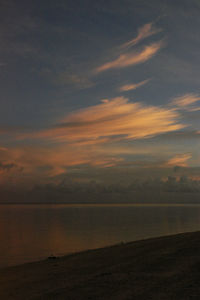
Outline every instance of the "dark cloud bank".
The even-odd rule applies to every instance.
[[[177,204],[186,203],[191,204],[200,202],[199,196],[200,196],[200,180],[193,180],[186,176],[181,176],[177,178],[174,176],[168,176],[167,180],[163,180],[159,178],[142,180],[135,180],[128,184],[123,183],[111,183],[106,185],[93,180],[86,182],[75,182],[62,180],[59,184],[47,184],[34,186],[31,190],[27,190],[16,188],[9,189],[4,187],[0,187],[0,202],[3,203],[52,203],[54,204],[59,203],[76,203],[80,204],[89,203],[100,203],[104,204],[109,203],[164,203]]]

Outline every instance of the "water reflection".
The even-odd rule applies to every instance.
[[[113,244],[123,241],[131,241],[156,236],[172,234],[182,232],[200,230],[200,206],[196,205],[161,206],[153,205],[112,205],[108,206],[102,205],[73,206],[67,205],[0,205],[0,266],[12,265],[42,259],[52,254],[57,255],[62,255],[90,248],[95,248]]]

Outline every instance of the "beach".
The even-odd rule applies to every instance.
[[[37,262],[6,268],[0,270],[0,299],[112,299],[200,299],[200,287],[199,283],[200,277],[200,232],[192,232],[169,236],[155,238],[127,243],[123,243],[109,247],[72,254],[64,257],[50,257],[43,261]]]

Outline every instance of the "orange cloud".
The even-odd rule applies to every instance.
[[[121,45],[120,48],[129,48],[135,45],[144,39],[148,37],[158,33],[161,32],[161,29],[155,28],[153,24],[154,23],[148,23],[143,26],[139,28],[138,33],[136,38],[134,38],[127,42]]]
[[[72,143],[83,142],[84,144],[95,143],[93,144],[103,143],[114,140],[133,139],[141,139],[154,136],[159,134],[177,130],[186,127],[182,124],[178,123],[179,115],[177,112],[172,109],[168,109],[154,106],[147,106],[137,103],[129,102],[127,98],[121,97],[110,100],[104,101],[100,104],[77,111],[68,115],[62,120],[52,129],[44,130],[31,135],[30,138],[35,138]]]
[[[82,145],[81,149],[72,145],[67,145],[63,144],[50,147],[41,147],[37,146],[33,147],[20,147],[10,148],[0,151],[1,158],[0,165],[0,184],[14,183],[17,184],[21,183],[28,186],[38,182],[44,182],[50,178],[66,172],[68,167],[86,164],[88,165],[102,167],[109,167],[115,165],[117,162],[122,160],[122,158],[108,154],[97,153],[95,146],[89,146]]]
[[[179,154],[168,160],[166,164],[169,166],[179,166],[186,167],[187,165],[187,161],[192,157],[191,153],[187,153],[185,154]]]
[[[176,98],[171,102],[171,105],[176,106],[178,108],[189,111],[195,111],[200,110],[200,107],[195,106],[195,105],[199,100],[200,102],[200,96],[197,94],[190,93]]]
[[[163,42],[161,41],[153,43],[151,45],[147,46],[145,46],[142,50],[129,53],[122,54],[116,59],[112,61],[106,63],[96,69],[96,73],[98,73],[111,69],[123,68],[138,64],[143,63],[153,57],[163,46]]]
[[[40,146],[7,148],[0,148],[1,165],[2,163],[1,173],[4,177],[5,182],[10,180],[11,174],[15,181],[20,181],[25,183],[29,182],[45,181],[46,178],[65,173],[69,166],[81,165],[85,164],[94,166],[109,167],[119,163],[123,159],[124,151],[118,147],[118,152],[113,152],[110,148],[114,147],[113,142],[120,141],[142,139],[147,138],[164,133],[179,130],[185,126],[178,121],[180,116],[178,112],[172,108],[166,107],[147,106],[143,104],[130,102],[127,98],[119,97],[110,100],[104,99],[100,104],[88,107],[74,112],[59,121],[56,125],[49,129],[27,134],[23,133],[18,135],[16,139],[38,139],[43,141],[44,146]],[[172,165],[172,161],[167,163]]]
[[[124,92],[137,89],[138,88],[144,85],[149,82],[149,79],[143,81],[142,82],[129,84],[121,86],[119,89],[119,91]]]

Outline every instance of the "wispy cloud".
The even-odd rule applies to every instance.
[[[178,166],[185,167],[187,166],[187,162],[191,157],[192,159],[192,157],[191,153],[186,153],[184,154],[178,154],[167,161],[166,164],[169,166]]]
[[[120,92],[124,92],[132,90],[134,90],[141,87],[142,86],[146,84],[151,80],[149,79],[143,81],[142,82],[136,83],[127,84],[120,87],[119,90]]]
[[[40,76],[41,76],[51,81],[54,85],[59,86],[65,86],[69,87],[70,86],[79,89],[85,89],[94,86],[94,84],[89,78],[86,73],[86,70],[83,75],[79,74],[73,73],[66,70],[64,71],[55,71],[49,68],[42,68],[40,71]]]
[[[170,105],[172,105],[180,109],[192,112],[192,111],[196,111],[200,110],[200,106],[196,106],[196,104],[199,100],[200,102],[200,95],[192,93],[190,93],[179,97],[177,97],[171,101]]]
[[[148,60],[154,56],[164,45],[163,41],[159,41],[146,46],[139,51],[134,51],[122,54],[116,59],[112,61],[106,63],[96,69],[96,73],[98,73],[111,69],[118,69],[127,67],[135,65],[146,62]]]
[[[75,74],[70,74],[67,72],[62,72],[57,74],[56,74],[54,78],[53,77],[53,82],[58,85],[64,86],[67,85],[71,85],[80,89],[83,89],[92,87],[94,84],[89,80],[87,76],[79,76]]]
[[[174,140],[178,141],[179,140],[190,139],[188,140],[195,139],[199,139],[200,137],[200,131],[196,130],[182,130],[180,131],[170,132],[162,135],[158,137],[161,139]]]
[[[137,103],[131,103],[127,98],[121,97],[120,97],[109,100],[105,100],[100,104],[83,109],[70,114],[60,121],[57,125],[50,129],[41,131],[31,135],[31,138],[47,139],[55,141],[59,141],[71,143],[78,142],[91,143],[91,141],[95,143],[113,141],[113,139],[121,140],[128,139],[141,139],[154,136],[159,134],[177,130],[182,128],[185,126],[179,123],[179,113],[172,109],[153,106],[147,106]]]
[[[162,31],[161,29],[155,27],[153,23],[148,23],[138,29],[138,33],[136,37],[125,43],[120,46],[121,49],[126,49],[131,47],[137,44],[141,41],[148,37],[149,37]]]
[[[55,145],[52,147],[40,147],[42,146],[29,147],[25,146],[0,149],[1,160],[0,163],[0,176],[1,182],[6,183],[12,178],[14,183],[32,184],[39,181],[44,183],[49,177],[53,177],[66,172],[69,167],[84,165],[103,167],[109,167],[114,165],[123,159],[108,153],[103,153],[97,152],[95,147],[86,145],[79,148],[74,146],[74,144],[68,145],[63,144],[61,145]]]

